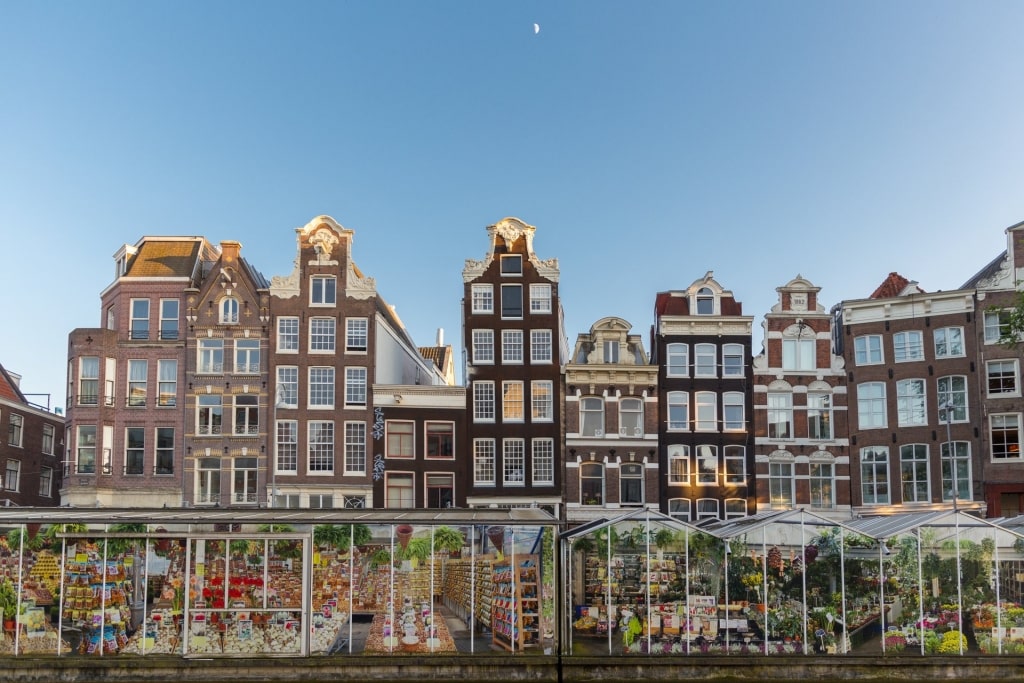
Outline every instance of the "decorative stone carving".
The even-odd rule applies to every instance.
[[[376,295],[375,278],[365,276],[361,277],[357,273],[350,260],[349,261],[345,292],[346,296],[357,299],[366,300]]]
[[[317,251],[320,261],[331,258],[332,252],[339,242],[338,238],[334,233],[327,229],[320,229],[315,232],[309,241]]]
[[[979,280],[977,284],[977,289],[984,290],[1006,290],[1013,289],[1012,269],[1009,254],[1003,258],[997,272],[986,278]]]

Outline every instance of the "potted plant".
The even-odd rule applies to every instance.
[[[4,630],[13,630],[15,618],[17,611],[18,595],[13,582],[9,579],[0,580],[0,612],[2,612]]]
[[[438,551],[447,552],[452,555],[460,552],[464,544],[463,534],[450,526],[441,526],[434,529],[433,538],[434,552]]]

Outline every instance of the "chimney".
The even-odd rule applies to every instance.
[[[241,247],[241,243],[237,241],[221,241],[220,246],[223,260],[227,263],[232,263],[237,261],[239,257]]]
[[[444,347],[444,332],[443,328],[437,328],[436,347]]]

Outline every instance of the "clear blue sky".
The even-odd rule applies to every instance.
[[[0,4],[0,234],[2,238],[0,363],[23,376],[24,391],[53,393],[53,405],[63,405],[67,332],[100,324],[99,293],[113,280],[113,252],[145,235],[191,234],[243,242],[243,254],[268,277],[291,272],[295,227],[326,213],[356,232],[354,256],[421,345],[431,344],[438,326],[458,349],[463,260],[481,258],[488,247],[484,227],[510,214],[537,226],[537,255],[559,258],[568,339],[608,314],[625,317],[646,340],[656,291],[685,287],[710,269],[755,318],[755,351],[760,347],[760,319],[775,301],[775,288],[800,273],[822,287],[825,304],[867,296],[893,269],[931,290],[955,288],[1004,248],[1003,228],[1024,219],[1024,61],[1019,48],[1024,2],[735,2],[476,1],[250,2],[6,2]]]

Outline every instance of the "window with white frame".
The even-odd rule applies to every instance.
[[[684,377],[688,376],[689,359],[688,345],[683,343],[671,343],[666,346],[666,373],[668,377]]]
[[[824,393],[807,393],[807,400],[808,438],[812,440],[830,440],[832,436],[832,399],[830,394]]]
[[[585,397],[580,400],[580,433],[583,436],[596,437],[604,436],[604,402],[601,398],[593,397]]]
[[[145,427],[127,427],[125,430],[125,441],[124,474],[129,475],[140,475],[144,474],[145,441]]]
[[[496,452],[494,439],[474,439],[473,448],[474,485],[492,486],[496,483],[495,470],[496,465],[495,460]]]
[[[490,314],[494,312],[494,294],[493,285],[489,284],[473,284],[471,287],[471,312],[474,314]]]
[[[345,422],[345,475],[367,474],[367,422]]]
[[[697,485],[717,485],[718,481],[718,456],[717,447],[713,445],[698,445],[695,450],[696,454],[696,481]]]
[[[309,322],[309,349],[310,353],[333,353],[336,349],[336,319],[329,317],[312,317]]]
[[[495,385],[493,381],[473,381],[473,395],[474,417],[474,422],[493,422],[495,419]]]
[[[387,420],[385,425],[386,435],[386,458],[415,458],[414,439],[414,429],[415,425],[414,421],[396,420]]]
[[[719,519],[719,500],[711,498],[702,498],[697,500],[697,521],[708,519]]]
[[[391,509],[411,509],[415,507],[414,473],[406,472],[385,472],[385,507]]]
[[[368,320],[365,318],[346,318],[345,322],[346,326],[346,344],[345,348],[346,352],[363,352],[367,351],[368,345]]]
[[[198,342],[198,362],[197,373],[202,374],[218,374],[223,373],[224,343],[223,339],[200,339]]]
[[[549,380],[533,380],[531,383],[531,422],[553,422],[553,382]]]
[[[325,409],[334,407],[335,399],[335,369],[331,367],[309,367],[308,372],[309,378],[308,382],[309,390],[308,407]]]
[[[990,414],[990,432],[991,454],[993,459],[998,461],[1015,460],[1021,459],[1021,413],[1010,413],[1008,414]]]
[[[689,396],[687,392],[675,391],[667,393],[667,406],[668,422],[667,429],[670,431],[684,431],[689,429]]]
[[[426,446],[425,457],[429,459],[453,459],[455,454],[454,447],[455,434],[454,423],[446,421],[426,421],[424,426]]]
[[[861,449],[860,456],[861,486],[862,501],[864,505],[885,505],[890,504],[888,448],[874,446]]]
[[[882,337],[879,335],[865,335],[854,338],[855,361],[856,365],[860,365],[881,364],[883,361],[882,344]]]
[[[502,362],[506,364],[521,364],[523,361],[523,330],[502,330]]]
[[[835,507],[835,471],[833,462],[813,462],[809,462],[809,478],[810,504],[812,508],[831,509]]]
[[[176,299],[160,299],[160,306],[159,337],[162,340],[175,340],[179,338],[179,301]]]
[[[494,361],[494,330],[477,329],[472,330],[472,362],[475,364],[492,364]]]
[[[717,412],[717,394],[713,392],[696,392],[695,397],[695,431],[717,431],[718,427]]]
[[[747,500],[740,498],[728,498],[724,500],[725,519],[739,519],[747,516]]]
[[[502,319],[521,319],[523,316],[523,286],[519,284],[512,285],[508,284],[501,284],[501,315]]]
[[[365,406],[367,402],[367,368],[363,367],[346,367],[345,392],[345,406]]]
[[[614,364],[619,362],[619,344],[618,340],[605,340],[602,345],[603,355],[603,362],[609,364]]]
[[[925,379],[907,379],[896,382],[897,400],[898,426],[902,427],[911,426],[918,426],[927,424],[927,417],[925,387]]]
[[[619,407],[619,431],[620,435],[630,437],[637,437],[644,435],[643,420],[643,403],[642,399],[636,398],[623,398],[618,401]]]
[[[256,504],[258,500],[258,490],[257,486],[259,469],[257,458],[246,457],[234,458],[232,465],[232,501],[236,504]]]
[[[793,338],[784,338],[782,343],[783,357],[783,371],[805,371],[815,369],[816,365],[815,351],[816,339],[812,337],[806,339],[799,337]]]
[[[278,420],[276,430],[276,461],[275,465],[277,473],[297,473],[298,469],[298,422],[294,420]]]
[[[722,373],[723,377],[742,377],[744,374],[744,348],[742,344],[724,344],[722,348],[723,365],[723,369]]]
[[[198,460],[196,472],[196,503],[200,505],[212,505],[220,502],[220,458],[205,457]]]
[[[92,356],[85,356],[80,358],[79,367],[79,390],[78,401],[79,405],[98,405],[99,381],[99,358]]]
[[[311,294],[310,303],[313,305],[336,305],[337,283],[336,278],[332,276],[315,275],[311,277]]]
[[[176,406],[177,387],[177,360],[169,359],[162,359],[157,361],[158,375],[158,386],[157,405],[163,407],[172,407]]]
[[[97,429],[96,425],[78,425],[76,435],[76,472],[79,474],[94,474],[96,470],[96,465]]]
[[[238,339],[234,341],[235,347],[235,353],[234,372],[240,374],[258,374],[261,372],[260,361],[260,341],[257,339]]]
[[[746,472],[746,462],[745,447],[736,445],[723,446],[724,473],[725,485],[743,486],[747,483]]]
[[[133,359],[128,361],[128,398],[127,405],[130,407],[144,407],[147,402],[147,391],[148,361],[146,360]]]
[[[987,387],[989,396],[1014,396],[1019,395],[1018,370],[1018,362],[1014,359],[1006,359],[986,362]]]
[[[219,306],[220,316],[220,324],[238,324],[239,304],[236,298],[228,296],[222,299]]]
[[[795,480],[793,462],[774,460],[769,463],[769,478],[770,504],[772,508],[781,509],[794,507],[795,495]]]
[[[334,506],[334,498],[333,494],[314,493],[310,493],[308,497],[308,509],[332,509]],[[281,507],[290,507],[287,505],[282,505]],[[298,507],[297,503],[294,507]]]
[[[19,460],[9,459],[6,462],[4,481],[4,488],[6,491],[19,492],[20,482],[21,464]]]
[[[38,495],[45,498],[52,497],[53,479],[54,481],[53,468],[49,467],[42,467],[40,473]]]
[[[713,377],[717,376],[716,366],[717,354],[717,347],[713,344],[696,344],[694,348],[695,352],[695,377]]]
[[[968,418],[967,391],[966,392],[967,381],[965,376],[948,376],[937,379],[937,403],[939,424],[944,424],[948,421],[954,423],[967,422]]]
[[[54,455],[55,431],[55,427],[50,424],[42,424],[42,434],[41,449],[43,454],[50,455]]]
[[[942,463],[942,488],[944,501],[951,501],[955,499],[969,501],[973,500],[973,494],[971,480],[970,443],[965,441],[942,442],[940,454]],[[956,492],[954,497],[953,481],[957,481]]]
[[[961,357],[965,355],[963,339],[963,327],[944,327],[935,329],[933,333],[934,349],[936,359],[940,358]]]
[[[877,428],[883,428],[887,426],[886,402],[886,388],[883,382],[867,382],[857,386],[858,418],[859,429],[863,430]]]
[[[311,473],[334,473],[335,426],[333,421],[309,421],[307,425],[308,459],[307,471]]]
[[[258,417],[259,411],[258,396],[241,394],[234,396],[234,434],[237,436],[258,436],[260,429]]]
[[[503,422],[524,422],[524,406],[523,381],[506,381],[502,383],[502,404]]]
[[[984,342],[987,344],[997,344],[1002,337],[1009,335],[1010,329],[1011,311],[1007,310],[1000,310],[996,311],[985,311],[983,315]]]
[[[714,292],[709,288],[705,287],[698,290],[695,297],[695,306],[697,315],[714,315],[715,303],[715,299]]]
[[[277,386],[275,394],[276,407],[289,408],[295,408],[298,404],[298,368],[295,366],[277,366]]]
[[[214,436],[222,433],[223,410],[222,395],[200,394],[197,397],[197,435],[202,436]]]
[[[149,309],[150,303],[148,299],[131,299],[130,304],[130,338],[134,340],[144,340],[149,339]]]
[[[725,392],[723,395],[723,431],[741,431],[745,430],[745,395],[741,392]]]
[[[515,276],[522,275],[523,270],[522,255],[516,254],[504,255],[500,256],[500,272],[502,276]]]
[[[366,508],[366,500],[365,496],[353,495],[343,495],[343,507],[346,509],[362,509]]]
[[[550,364],[553,358],[552,351],[552,334],[551,330],[532,330],[530,334],[530,362],[536,364]]]
[[[619,502],[621,506],[641,506],[644,501],[643,493],[644,487],[644,466],[640,463],[621,463],[619,470],[619,477],[620,481]]]
[[[454,473],[447,473],[427,472],[425,476],[426,500],[426,507],[432,509],[441,509],[453,507],[455,503],[454,492],[455,482]]]
[[[526,482],[525,475],[525,440],[516,438],[505,438],[503,442],[503,483],[507,486],[524,486]]]
[[[788,440],[794,438],[793,419],[793,398],[791,393],[785,392],[776,392],[767,394],[767,406],[768,438],[779,440]]]
[[[530,284],[530,309],[531,313],[539,314],[552,313],[552,289],[550,284]]]
[[[532,485],[537,486],[549,486],[554,485],[554,440],[550,438],[534,438],[531,443],[532,451],[531,457],[532,463]]]
[[[605,469],[602,464],[593,462],[585,462],[580,464],[579,470],[580,478],[580,504],[585,505],[604,505],[604,497]]]
[[[690,479],[690,467],[689,446],[680,444],[674,444],[667,447],[668,469],[668,483],[671,485],[689,485]]]
[[[670,498],[668,502],[669,515],[675,519],[686,522],[689,522],[691,518],[691,500],[684,498]]]
[[[906,331],[893,334],[894,358],[895,362],[919,361],[924,359],[923,342],[923,335],[921,331]]]
[[[277,352],[282,353],[297,353],[299,349],[299,317],[279,317],[277,320]]]
[[[929,503],[931,499],[929,485],[929,463],[928,446],[924,444],[908,444],[900,446],[900,466],[902,503]]]

